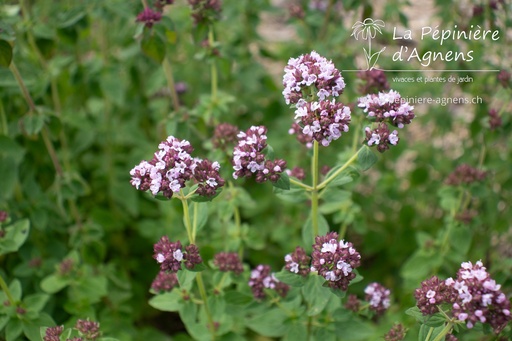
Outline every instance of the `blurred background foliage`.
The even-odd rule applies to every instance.
[[[510,205],[512,201],[510,83],[501,84],[496,72],[474,72],[470,70],[510,70],[511,9],[509,2],[465,1],[419,4],[415,1],[392,0],[381,4],[368,1],[295,1],[244,0],[223,2],[221,19],[214,24],[214,44],[207,43],[208,29],[193,23],[189,6],[182,0],[166,8],[163,20],[149,30],[134,20],[143,7],[139,1],[7,1],[0,5],[0,38],[13,46],[13,60],[37,108],[30,111],[10,68],[0,67],[0,209],[8,212],[11,221],[30,220],[30,235],[18,252],[0,255],[0,274],[9,282],[19,279],[25,293],[51,293],[44,310],[57,324],[84,317],[100,320],[103,332],[122,340],[165,340],[184,329],[176,316],[148,307],[149,287],[158,270],[151,256],[152,246],[164,233],[175,239],[185,238],[179,202],[159,202],[129,186],[129,170],[142,159],[148,159],[159,141],[170,135],[191,141],[198,155],[224,159],[222,173],[227,180],[232,176],[229,161],[212,147],[211,139],[216,124],[226,121],[244,130],[253,125],[265,125],[276,156],[285,158],[289,166],[309,167],[309,151],[287,133],[293,118],[282,97],[281,73],[289,58],[315,50],[333,61],[342,72],[347,86],[341,100],[348,105],[357,103],[361,81],[353,71],[364,67],[362,44],[350,36],[352,23],[370,16],[384,20],[387,26],[377,43],[388,48],[378,62],[382,69],[419,70],[419,64],[394,62],[390,57],[398,48],[391,27],[420,29],[425,6],[431,12],[425,25],[450,28],[474,25],[500,30],[500,41],[449,41],[443,50],[473,49],[474,62],[437,62],[428,68],[465,70],[449,74],[472,77],[474,81],[458,85],[443,83],[414,84],[393,82],[392,76],[427,76],[438,72],[386,72],[391,86],[405,97],[481,96],[481,104],[417,105],[415,122],[401,136],[400,145],[379,156],[379,163],[346,186],[347,198],[337,207],[323,207],[331,231],[346,228],[346,236],[364,257],[360,270],[365,279],[350,290],[361,295],[368,282],[379,281],[392,290],[393,305],[380,327],[383,335],[393,322],[407,320],[403,312],[415,303],[412,294],[421,281],[436,273],[442,278],[454,275],[462,261],[481,259],[510,295],[511,273],[510,247],[512,240]],[[230,204],[240,207],[244,233],[244,261],[252,267],[263,262],[277,270],[283,266],[283,256],[301,244],[300,230],[309,210],[276,197],[270,185],[237,180],[237,194],[231,199],[227,190],[209,206],[210,218],[197,238],[205,259],[225,248],[236,249],[237,245],[225,245],[232,237]],[[358,126],[320,152],[321,165],[335,166],[358,141],[354,139]],[[485,180],[469,186],[447,186],[444,180],[463,163],[488,172]],[[423,51],[440,49],[438,42],[417,37],[406,43]],[[173,104],[167,85],[165,66],[172,75],[179,93],[179,105]],[[72,259],[73,267],[65,283],[55,283],[65,260]],[[490,130],[488,111],[495,108],[503,121],[500,128]],[[211,94],[211,63],[218,68],[218,93]],[[473,218],[463,224],[456,218],[468,208]],[[363,112],[354,106],[353,121]],[[460,197],[471,198],[461,207]],[[163,40],[147,43],[155,36]],[[292,4],[303,11],[293,12]]]

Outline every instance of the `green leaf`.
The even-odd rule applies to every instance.
[[[17,279],[13,279],[9,286],[9,290],[12,296],[15,301],[21,301],[22,295],[22,289],[20,281]]]
[[[23,128],[25,132],[29,135],[35,135],[39,133],[43,128],[45,120],[45,116],[41,114],[33,113],[29,113],[23,117],[22,122]]]
[[[287,316],[285,312],[278,308],[273,308],[255,316],[246,321],[247,327],[251,329],[257,333],[267,337],[279,337],[285,335],[290,327],[284,322],[287,320]]]
[[[431,254],[427,253],[423,250],[420,250],[416,252],[406,261],[401,270],[402,276],[409,279],[423,279],[427,277],[432,271],[432,269],[439,267],[442,263],[442,257],[440,253]]]
[[[420,331],[418,335],[418,341],[433,340],[443,331],[444,327],[444,325],[442,325],[438,327],[431,327],[424,324],[422,324],[420,328]],[[426,337],[429,336],[429,338]]]
[[[1,332],[9,321],[10,320],[10,316],[0,316],[0,330]]]
[[[152,307],[161,311],[178,312],[182,304],[183,300],[180,293],[178,289],[174,289],[170,292],[160,294],[151,298],[148,303]]]
[[[199,263],[201,264],[196,264],[193,269],[187,269],[188,271],[193,272],[201,272],[207,269],[208,269],[206,265],[203,263]]]
[[[446,319],[441,313],[437,313],[433,315],[428,317],[429,318],[425,319],[425,325],[427,325],[431,327],[436,327],[443,326],[446,321]]]
[[[262,153],[265,155],[265,159],[272,160],[274,160],[275,156],[274,150],[272,146],[267,144],[267,146],[263,149]]]
[[[313,231],[313,222],[310,214],[302,228],[302,237],[306,250],[311,249],[311,246],[314,240]],[[329,226],[327,221],[321,213],[318,213],[318,235],[322,236],[323,235],[327,234],[329,230]]]
[[[377,161],[378,159],[376,155],[373,152],[368,146],[364,145],[360,150],[358,154],[358,162],[362,170],[365,171],[372,167]]]
[[[308,303],[308,307],[307,316],[313,316],[317,315],[323,311],[329,300],[335,299],[330,290],[324,287],[325,279],[321,276],[315,275],[317,276],[308,276],[305,286],[302,287],[302,292],[305,298]]]
[[[48,301],[50,297],[49,295],[42,293],[36,293],[38,294],[33,294],[28,296],[23,300],[25,304],[30,311],[39,312],[42,310]]]
[[[280,188],[274,187],[273,190],[277,197],[282,200],[287,202],[296,203],[300,203],[305,201],[309,198],[308,197],[304,189],[302,188],[296,188],[292,187],[291,189],[287,190],[282,189]]]
[[[276,273],[275,274],[276,278],[280,281],[293,287],[303,287],[306,282],[306,278],[298,274],[291,273],[291,272],[283,268],[280,272]]]
[[[141,48],[144,54],[152,59],[159,64],[162,63],[166,53],[165,44],[159,36],[155,35],[146,35],[143,39],[141,43]]]
[[[465,226],[455,225],[450,229],[449,239],[450,243],[453,247],[453,249],[457,251],[460,255],[466,255],[470,248],[472,243],[473,231]],[[455,224],[455,222],[450,222],[447,224]]]
[[[42,290],[46,292],[46,293],[53,294],[58,292],[70,284],[71,280],[55,274],[53,274],[48,276],[41,281],[41,286]]]
[[[285,190],[289,190],[290,188],[290,181],[289,177],[287,173],[283,171],[280,175],[279,179],[275,182],[272,182],[272,185],[277,188]]]
[[[23,245],[27,238],[29,234],[30,228],[30,223],[28,219],[23,219],[5,228],[5,236],[0,239],[0,255],[12,252],[16,252]]]
[[[196,193],[190,198],[191,201],[201,203],[205,202],[209,202],[216,198],[222,191],[222,188],[218,188],[220,189],[217,189],[215,194],[212,196],[208,196],[210,197],[200,195]]]
[[[6,341],[16,341],[23,331],[23,327],[20,319],[15,318],[10,320],[6,327],[5,332]]]
[[[177,272],[178,281],[180,285],[180,288],[189,291],[191,290],[193,283],[198,272],[194,272],[184,269]]]
[[[253,296],[245,294],[241,292],[235,291],[229,291],[224,294],[224,297],[227,304],[229,304],[237,306],[244,306],[250,303],[254,300]]]
[[[296,320],[290,325],[289,330],[285,336],[284,335],[283,341],[308,341],[307,321]],[[323,341],[326,339],[320,339]]]
[[[208,205],[204,203],[194,203],[190,211],[190,222],[191,220],[193,226],[195,226],[196,230],[196,231],[200,231],[206,224],[208,220]]]
[[[4,40],[0,40],[0,66],[3,67],[7,68],[11,65],[13,55],[12,51],[12,47],[9,42],[8,42]]]
[[[410,308],[405,311],[406,314],[413,317],[419,322],[423,322],[424,320],[424,316],[421,312],[419,308],[416,306]]]

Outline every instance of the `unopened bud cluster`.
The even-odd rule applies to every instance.
[[[462,164],[457,167],[447,178],[444,182],[448,185],[455,186],[464,185],[468,185],[474,182],[481,181],[485,179],[487,175],[486,171],[481,171],[477,169],[466,164]]]
[[[216,254],[214,258],[214,265],[218,267],[219,271],[224,272],[232,272],[236,274],[236,275],[240,275],[243,271],[243,265],[237,253],[233,252],[229,253],[230,252],[221,252]]]

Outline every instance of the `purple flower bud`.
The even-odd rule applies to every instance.
[[[399,341],[403,340],[406,334],[406,330],[402,324],[398,323],[399,324],[394,324],[387,334],[384,336],[384,340],[387,341]]]
[[[240,275],[243,271],[243,267],[242,263],[239,258],[238,254],[234,252],[230,253],[225,252],[221,252],[216,254],[214,258],[214,265],[218,267],[221,272],[229,272],[229,271],[233,272],[237,275]]]
[[[487,175],[487,172],[481,171],[466,164],[462,164],[455,169],[447,178],[444,183],[451,186],[457,186],[465,184],[471,184],[471,183],[484,180]]]
[[[149,8],[145,8],[142,12],[137,15],[136,21],[139,22],[144,23],[147,28],[151,28],[154,24],[160,21],[162,17],[162,13],[153,10]]]
[[[378,151],[382,153],[387,150],[388,150],[390,145],[397,145],[399,141],[398,133],[395,129],[392,133],[389,129],[386,123],[380,123],[377,128],[372,130],[368,127],[365,128],[365,142],[369,146],[376,146]]]
[[[75,327],[87,340],[91,340],[92,341],[97,339],[101,334],[99,329],[100,325],[98,322],[96,322],[88,320],[78,319],[76,323]]]
[[[363,71],[359,71],[357,75],[364,83],[358,89],[361,94],[377,93],[381,91],[386,91],[390,89],[390,87],[385,74],[383,70],[373,69],[371,70]]]
[[[170,291],[175,287],[179,285],[176,273],[170,273],[162,271],[160,271],[157,275],[153,281],[151,285],[151,289],[153,289],[153,291],[157,293]]]
[[[64,327],[62,326],[57,326],[53,327],[48,327],[45,332],[45,336],[43,337],[43,341],[60,341],[60,336],[62,333],[64,329]]]

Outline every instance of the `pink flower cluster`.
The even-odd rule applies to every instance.
[[[462,263],[457,275],[456,279],[449,278],[445,281],[446,285],[452,287],[456,293],[456,299],[453,305],[452,314],[460,320],[465,321],[468,328],[472,328],[476,322],[489,323],[496,333],[500,332],[511,319],[510,303],[504,293],[500,290],[501,285],[497,284],[495,280],[490,277],[481,261],[477,261],[474,265],[470,262],[466,262]]]
[[[317,236],[313,245],[312,262],[312,271],[316,271],[327,280],[330,287],[346,291],[351,280],[353,280],[356,276],[354,269],[360,266],[360,255],[353,247],[352,243],[343,241],[337,241],[338,235],[336,232],[330,232],[324,236]]]
[[[362,108],[369,118],[380,124],[374,130],[367,126],[365,129],[366,136],[365,141],[369,146],[376,146],[380,153],[388,149],[390,145],[397,145],[399,140],[397,130],[391,132],[386,123],[399,128],[403,128],[406,124],[410,124],[412,120],[415,116],[413,112],[414,107],[410,105],[402,99],[400,94],[397,91],[391,90],[388,92],[380,92],[377,94],[369,94],[358,99],[358,107]]]
[[[188,180],[194,179],[198,184],[197,194],[208,197],[213,197],[216,193],[217,189],[223,186],[225,182],[219,175],[220,166],[218,162],[212,162],[195,158],[190,155],[193,149],[189,142],[185,140],[180,140],[170,135],[165,141],[161,142],[158,147],[160,149],[154,153],[154,157],[149,161],[143,161],[129,172],[132,177],[130,183],[137,189],[143,191],[150,191],[154,195],[160,193],[167,198],[171,198],[174,193],[178,193],[185,185]]]
[[[366,295],[365,300],[370,304],[369,308],[374,311],[379,315],[383,314],[390,306],[390,290],[386,288],[379,283],[373,282],[366,287],[364,291]]]
[[[234,171],[233,176],[236,180],[240,177],[250,177],[254,175],[257,182],[261,183],[269,180],[274,183],[279,180],[281,173],[286,169],[286,161],[281,159],[271,160],[267,160],[263,152],[267,145],[266,127],[262,126],[252,126],[245,132],[241,132],[237,135],[238,139],[238,143],[234,149],[232,162]]]
[[[343,78],[332,62],[313,51],[309,54],[302,55],[297,58],[291,58],[284,70],[283,84],[285,87],[283,95],[287,104],[295,104],[295,122],[289,132],[297,135],[300,142],[311,148],[313,139],[319,142],[326,147],[334,140],[338,139],[342,133],[348,131],[351,118],[350,108],[340,103],[336,103],[334,97],[338,97],[346,86]]]
[[[220,252],[220,253],[215,254],[213,264],[218,267],[220,272],[232,272],[236,274],[236,275],[240,275],[243,271],[243,265],[237,253],[235,252]]]
[[[153,281],[151,285],[151,289],[156,293],[165,292],[169,292],[175,287],[179,285],[178,279],[176,273],[170,272],[160,271],[157,275]]]
[[[449,278],[445,281],[441,281],[435,276],[426,281],[422,282],[421,288],[415,290],[415,295],[418,307],[424,315],[430,315],[436,313],[438,310],[437,306],[443,303],[450,303],[452,307],[452,315],[461,321],[465,321],[468,328],[473,328],[476,322],[487,323],[498,333],[504,328],[511,319],[510,302],[505,295],[500,289],[501,285],[497,284],[495,280],[491,278],[480,260],[473,265],[471,262],[463,262],[457,274],[457,279]]]
[[[180,240],[174,243],[169,241],[168,236],[162,236],[160,240],[154,245],[154,253],[153,257],[160,265],[160,270],[175,273],[182,269],[182,264],[184,264],[187,269],[193,269],[196,265],[201,263],[202,259],[199,253],[197,246],[193,244],[186,246],[184,250],[183,250]]]
[[[286,264],[285,263],[285,268],[289,271],[296,274],[300,274],[301,276],[305,277],[309,274],[310,270],[310,262],[311,258],[308,256],[303,248],[298,246],[293,253],[286,255],[284,259]]]
[[[253,293],[255,299],[260,300],[265,298],[266,296],[264,289],[271,289],[276,291],[280,296],[285,297],[290,287],[284,283],[280,282],[271,271],[270,266],[259,264],[256,268],[252,270],[249,281],[249,285]]]
[[[297,58],[290,58],[287,65],[284,70],[283,84],[285,87],[283,94],[287,104],[293,104],[298,103],[300,99],[307,98],[310,94],[312,90],[321,101],[331,96],[336,97],[340,95],[345,87],[344,79],[343,78],[332,62],[321,56],[317,52],[313,51],[309,54],[302,55]]]

